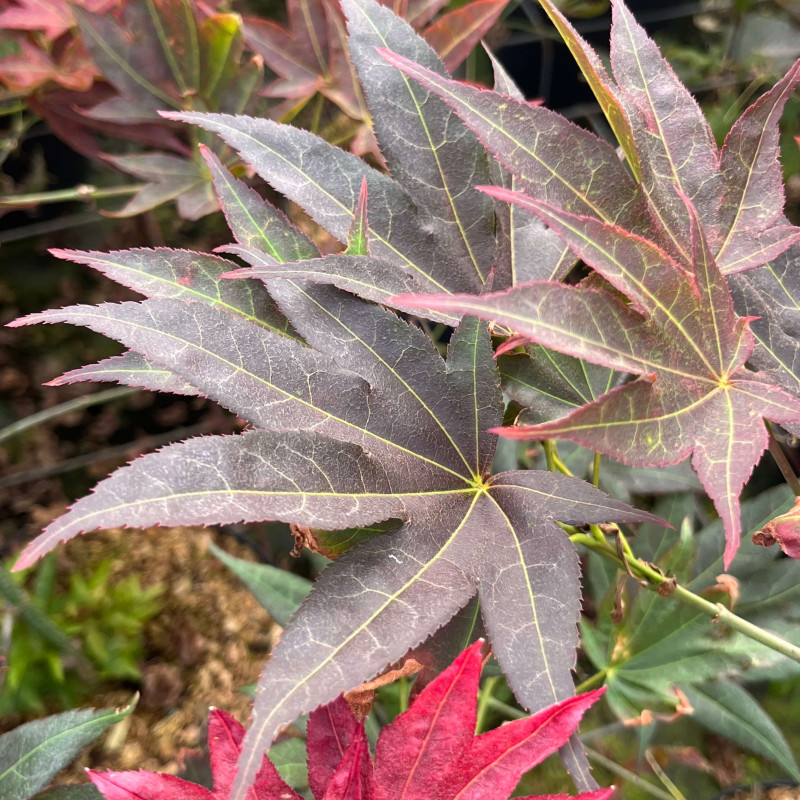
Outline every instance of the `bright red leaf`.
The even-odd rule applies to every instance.
[[[208,743],[214,786],[213,792],[198,785],[173,776],[144,771],[114,772],[103,772],[88,771],[88,776],[106,800],[227,800],[235,777],[245,730],[230,714],[215,709],[211,711],[209,722]],[[253,785],[249,790],[246,800],[303,800],[280,777],[274,765],[265,757]]]
[[[376,747],[374,769],[363,724],[358,722],[342,697],[316,710],[310,715],[307,736],[309,781],[316,800],[503,800],[511,794],[523,774],[564,745],[576,728],[584,712],[599,698],[604,689],[567,699],[525,719],[513,721],[482,735],[475,736],[477,693],[482,668],[481,639],[460,654],[450,666],[423,689],[409,709],[381,731]],[[89,772],[91,780],[107,800],[227,800],[231,794],[245,729],[229,715],[214,709],[209,720],[209,747],[214,786],[214,792],[172,776],[146,772],[103,773]],[[273,765],[266,757],[246,800],[299,800],[299,796],[282,781]],[[579,795],[575,800],[608,800],[613,787]],[[573,800],[565,795],[525,798],[529,800]]]

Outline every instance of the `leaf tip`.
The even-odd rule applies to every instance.
[[[31,547],[26,547],[10,570],[13,572],[20,572],[32,566],[37,561],[41,554],[35,554],[31,551]]]

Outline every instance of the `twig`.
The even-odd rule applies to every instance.
[[[788,641],[740,617],[732,612],[721,603],[713,603],[682,586],[650,565],[635,557],[621,532],[613,526],[623,545],[620,552],[606,541],[602,542],[590,534],[582,533],[573,534],[570,538],[573,542],[583,545],[618,564],[621,568],[626,569],[639,580],[644,581],[647,588],[656,591],[664,584],[669,584],[670,596],[696,608],[714,620],[725,624],[746,636],[800,663],[800,648]]]
[[[102,199],[132,195],[138,192],[145,184],[126,185],[113,187],[98,187],[83,184],[72,188],[36,193],[14,195],[0,198],[0,207],[13,208],[23,208],[52,203],[74,201],[82,201],[87,202]]]
[[[662,800],[674,800],[673,796],[630,771],[608,758],[599,752],[587,747],[586,750],[589,759],[653,796]]]
[[[767,426],[770,432],[769,441],[769,451],[774,460],[781,472],[786,482],[790,487],[796,496],[800,496],[800,483],[780,444],[776,439],[771,427],[767,422]]]

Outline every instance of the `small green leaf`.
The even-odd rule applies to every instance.
[[[306,760],[306,749],[305,742],[300,738],[292,738],[276,744],[269,749],[269,758],[278,770],[282,779],[294,789],[304,789],[308,787],[308,770]]]
[[[204,21],[200,28],[200,36],[202,56],[201,91],[206,98],[213,101],[217,100],[221,87],[235,74],[242,48],[242,19],[236,14],[215,14]]]
[[[277,624],[285,627],[290,618],[307,594],[311,587],[311,581],[287,571],[269,565],[250,562],[232,556],[210,542],[209,549],[218,558],[244,583],[258,601],[270,614]]]
[[[115,709],[70,711],[24,724],[0,737],[0,796],[5,800],[26,800],[45,787],[56,774],[67,765],[87,746],[95,742],[105,730],[129,715],[135,706],[135,701],[123,709]]]
[[[368,188],[366,178],[363,178],[354,217],[348,234],[345,254],[355,256],[369,256],[369,226],[367,212]]]

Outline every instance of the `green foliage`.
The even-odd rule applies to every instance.
[[[129,715],[135,706],[135,701],[123,709],[90,710],[70,711],[27,723],[0,737],[0,796],[5,800],[27,800],[40,790],[45,788],[52,778],[68,764],[86,747],[96,741],[103,732]],[[54,790],[54,797],[63,796],[64,800],[72,800],[73,796],[83,799],[92,795],[82,790],[75,792],[71,789],[64,792]]]
[[[143,626],[161,610],[162,586],[142,588],[139,577],[133,574],[117,581],[109,581],[113,560],[105,560],[88,572],[68,574],[65,588],[57,584],[54,559],[48,559],[30,575],[20,576],[32,584],[27,613],[20,613],[14,623],[5,681],[0,699],[0,714],[42,711],[48,707],[70,708],[91,697],[97,681],[137,681],[140,676],[138,664],[143,654]],[[53,627],[63,638],[48,635]],[[44,631],[42,619],[50,624]]]

